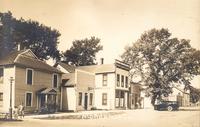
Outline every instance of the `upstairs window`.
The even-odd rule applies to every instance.
[[[119,88],[120,84],[120,76],[121,75],[117,74],[117,85]]]
[[[27,69],[26,72],[26,82],[28,85],[32,85],[33,83],[33,70],[31,69]]]
[[[3,83],[4,71],[4,69],[2,68],[0,68],[0,83]]]
[[[125,83],[125,87],[128,88],[128,77],[126,75]]]
[[[57,74],[53,74],[53,87],[56,88],[58,87],[58,75]]]
[[[103,86],[107,86],[107,74],[103,74]]]
[[[124,76],[122,74],[121,79],[121,87],[124,87]]]

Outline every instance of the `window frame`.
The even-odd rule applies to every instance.
[[[30,68],[26,68],[26,84],[28,85],[33,85],[34,79],[34,70]],[[32,72],[32,79],[31,84],[28,83],[28,71],[31,70]]]
[[[120,87],[120,74],[117,74],[117,86]]]
[[[107,93],[102,93],[102,105],[106,106],[108,104],[107,99],[108,101],[108,97]]]
[[[121,75],[121,87],[124,87],[124,75]]]
[[[2,82],[0,79],[0,84],[3,84],[4,82],[4,67],[0,67],[1,70],[2,68],[2,75],[3,73],[2,78]],[[1,79],[1,75],[0,77]]]
[[[2,101],[3,102],[3,92],[0,92],[0,101]],[[1,96],[2,95],[2,96]],[[2,97],[2,98],[1,98]]]
[[[125,87],[128,88],[128,76],[125,76]]]
[[[53,88],[58,88],[58,75],[57,73],[53,73],[52,76],[52,86]],[[57,82],[56,87],[55,87],[54,80],[54,76],[56,76],[57,78]]]
[[[25,107],[32,107],[33,103],[33,92],[31,92],[27,91],[26,93],[25,91]],[[29,105],[31,106],[27,105],[27,94],[31,94],[31,105]]]
[[[102,86],[107,86],[108,76],[107,72],[106,74],[105,72],[102,76]]]

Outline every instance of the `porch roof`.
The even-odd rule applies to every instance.
[[[57,94],[57,90],[53,88],[43,88],[39,90],[38,89],[37,94]]]

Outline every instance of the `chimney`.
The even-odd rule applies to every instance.
[[[104,58],[99,59],[101,60],[101,65],[104,64]]]
[[[17,51],[20,51],[21,49],[21,45],[19,44],[17,44]]]

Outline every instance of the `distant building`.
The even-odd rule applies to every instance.
[[[136,83],[132,82],[130,83],[129,94],[129,108],[132,109],[143,108],[142,105],[143,107],[143,102],[144,100],[143,99],[145,98],[141,97],[141,93],[142,89],[141,84]]]
[[[61,76],[62,72],[53,67],[50,66],[44,62],[38,59],[35,55],[31,50],[23,50],[19,51],[15,51],[9,54],[0,60],[0,112],[7,112],[9,111],[10,103],[10,99],[12,99],[12,107],[22,104],[25,106],[25,111],[28,112],[33,112],[41,110],[43,108],[48,106],[49,111],[50,110],[54,110],[54,111],[59,109],[60,99],[60,93],[59,89],[61,82]],[[12,92],[11,89],[11,83],[10,78],[13,77],[12,86]],[[12,93],[12,97],[10,96]]]
[[[92,108],[97,109],[127,109],[128,107],[128,100],[129,86],[130,86],[128,77],[129,71],[129,66],[126,64],[120,61],[116,60],[114,64],[105,64],[97,65],[85,66],[75,67],[75,72],[70,72],[67,67],[65,72],[69,72],[69,73],[64,74],[62,78],[63,79],[62,90],[62,103],[63,109],[68,110],[91,110]],[[57,67],[63,66],[61,64],[57,64]]]

